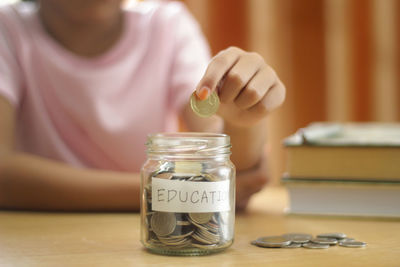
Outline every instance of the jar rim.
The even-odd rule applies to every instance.
[[[226,134],[217,133],[205,132],[164,132],[160,133],[156,133],[147,135],[149,139],[158,138],[166,138],[170,139],[185,138],[207,138],[213,139],[224,138],[228,138],[230,137]]]
[[[175,157],[207,157],[219,155],[228,155],[231,153],[230,148],[231,148],[229,135],[216,133],[190,132],[168,132],[164,133],[149,134],[148,139],[146,143],[148,155],[161,155]]]

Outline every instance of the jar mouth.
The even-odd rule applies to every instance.
[[[206,157],[220,155],[231,155],[230,148],[231,148],[229,135],[224,134],[195,132],[176,132],[172,133],[157,133],[148,135],[146,146],[148,155],[159,155],[177,157],[177,156],[188,157],[199,157],[204,156]]]
[[[229,136],[225,134],[214,133],[200,132],[166,132],[164,133],[160,133],[150,134],[148,135],[148,139],[161,138],[165,139],[165,138],[169,139],[186,138],[198,138],[223,139],[228,138],[228,143],[229,141]]]

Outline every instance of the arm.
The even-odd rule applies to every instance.
[[[196,90],[199,96],[207,96],[213,91],[217,91],[221,102],[218,112],[220,119],[216,116],[208,119],[197,118],[186,106],[183,117],[189,129],[196,131],[216,131],[220,130],[231,136],[232,150],[232,160],[237,169],[237,203],[239,208],[245,207],[250,196],[261,189],[267,180],[266,160],[263,155],[266,138],[266,117],[268,113],[283,103],[285,96],[285,88],[271,67],[269,67],[259,55],[254,53],[248,53],[240,49],[232,47],[220,52],[211,61],[203,77],[199,83]]]
[[[15,110],[4,98],[0,97],[0,143],[0,208],[13,209],[56,210],[74,211],[85,210],[139,210],[139,174],[132,174],[107,171],[74,168],[59,162],[24,153],[18,152],[13,149],[13,144],[15,120]]]

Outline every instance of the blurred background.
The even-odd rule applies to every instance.
[[[400,121],[400,0],[180,0],[185,3],[199,22],[210,44],[213,54],[229,46],[237,46],[243,49],[260,53],[277,72],[287,88],[287,98],[284,106],[270,114],[268,119],[269,127],[268,145],[272,184],[277,185],[285,167],[285,153],[281,143],[284,138],[313,121]],[[17,0],[0,0],[1,5]]]
[[[341,122],[356,121],[400,121],[400,0],[183,0],[200,23],[210,43],[213,53],[232,45],[260,53],[277,72],[287,87],[287,98],[283,107],[269,115],[269,129],[268,144],[272,183],[277,185],[285,167],[285,156],[282,139],[313,121],[337,121]]]

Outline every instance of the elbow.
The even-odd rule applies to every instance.
[[[10,177],[8,169],[9,169],[8,164],[9,166],[10,154],[8,153],[0,153],[0,208],[5,208],[7,205],[7,198],[9,185],[10,181]]]

